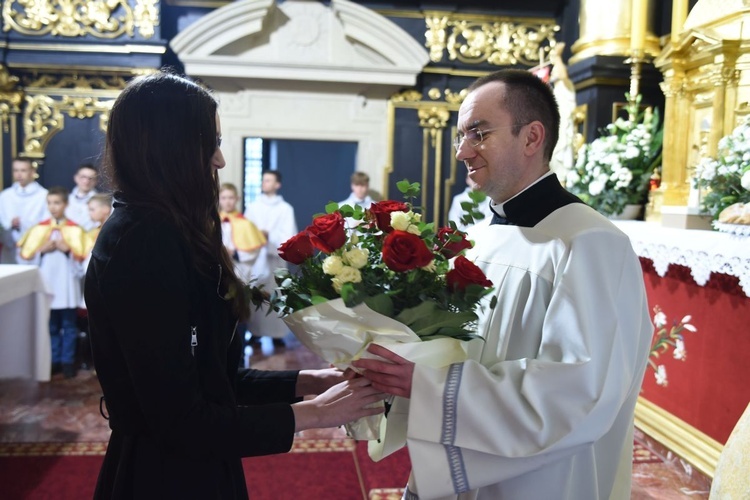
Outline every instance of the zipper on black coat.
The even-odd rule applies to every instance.
[[[191,326],[191,353],[194,357],[195,355],[195,349],[198,344],[197,337],[197,326]]]

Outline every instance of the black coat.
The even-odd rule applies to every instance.
[[[104,394],[112,433],[96,489],[95,498],[221,499],[248,498],[240,457],[286,452],[292,447],[295,420],[290,404],[297,400],[294,395],[298,371],[269,372],[237,369],[242,347],[228,303],[218,296],[219,267],[214,280],[201,279],[191,259],[189,245],[167,218],[151,211],[118,204],[99,234],[86,276],[85,289],[95,366]]]

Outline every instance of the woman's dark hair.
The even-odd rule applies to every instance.
[[[174,222],[190,246],[196,270],[211,281],[218,279],[217,263],[221,265],[221,293],[232,292],[233,309],[239,317],[248,317],[249,305],[241,292],[241,283],[234,272],[232,262],[222,243],[221,228],[218,211],[218,176],[211,167],[211,160],[217,148],[217,102],[209,92],[190,80],[171,73],[160,72],[132,80],[116,100],[109,117],[106,139],[104,170],[112,182],[117,198],[131,205],[149,208],[163,213]]]

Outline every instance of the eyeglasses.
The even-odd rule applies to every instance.
[[[477,128],[470,129],[463,133],[459,131],[453,142],[454,149],[458,152],[462,144],[466,140],[473,147],[479,146],[485,138],[486,134],[495,130],[503,128],[522,127],[529,123],[523,123],[521,124],[515,124],[491,128],[485,129],[484,130]]]
[[[222,141],[222,137],[221,135],[217,135],[216,138],[216,144],[217,148],[221,147]]]

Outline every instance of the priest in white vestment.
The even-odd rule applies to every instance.
[[[2,246],[0,254],[0,264],[14,264],[19,263],[19,257],[17,249],[17,243],[26,231],[36,224],[50,217],[47,207],[47,190],[34,180],[36,171],[30,159],[23,158],[15,158],[12,163],[12,172],[14,183],[0,193],[0,235]]]
[[[276,286],[274,279],[274,271],[279,268],[287,268],[287,263],[278,256],[278,247],[298,232],[293,207],[285,201],[278,191],[281,187],[281,174],[276,171],[265,171],[262,176],[261,196],[247,206],[244,215],[260,229],[266,237],[266,243],[255,260],[252,270],[252,276],[257,280],[256,285],[264,284],[264,289],[270,293]],[[289,333],[288,327],[273,311],[268,315],[265,305],[261,310],[253,311],[248,324],[248,328],[254,337],[268,336],[280,340]]]
[[[472,340],[470,360],[437,369],[413,364],[378,345],[367,348],[388,361],[362,360],[354,362],[377,388],[408,400],[406,440],[413,468],[405,495],[406,499],[561,500],[629,499],[632,466],[633,416],[650,348],[652,330],[641,269],[627,236],[603,217],[562,188],[556,176],[549,171],[549,162],[557,137],[559,116],[551,90],[535,76],[520,70],[502,70],[476,81],[460,108],[458,120],[457,159],[464,162],[474,183],[493,200],[494,217],[468,231],[476,245],[467,254],[494,283],[497,307],[479,312],[478,332],[485,340]]]

